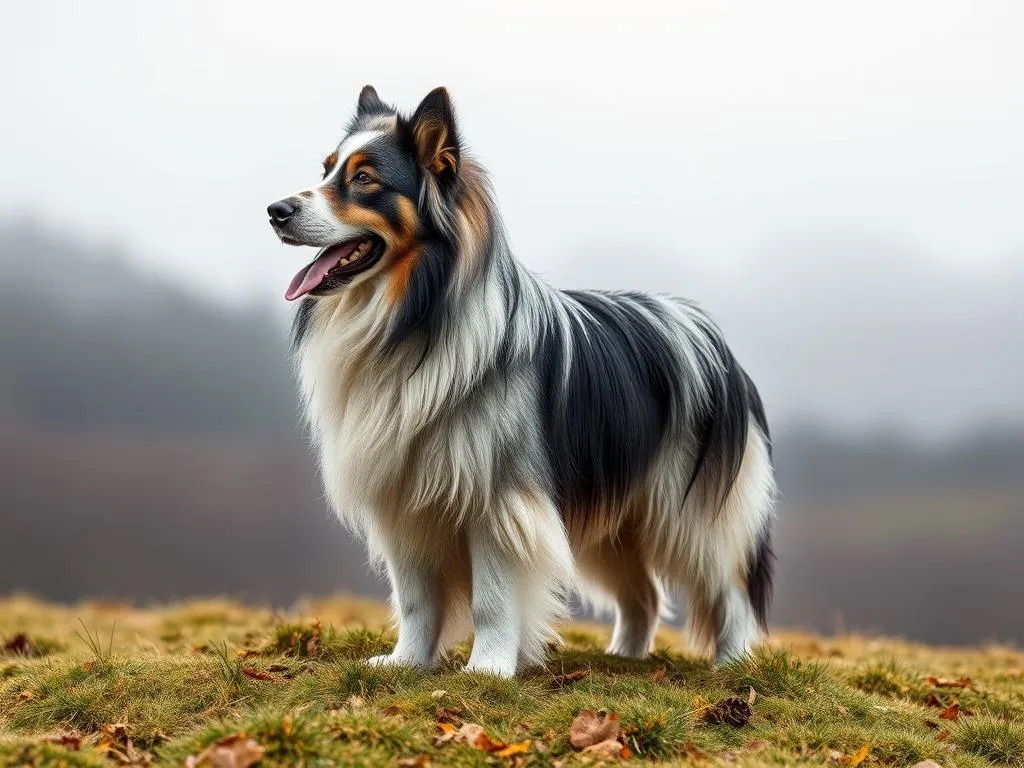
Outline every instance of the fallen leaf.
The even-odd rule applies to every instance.
[[[269,674],[251,667],[246,667],[242,668],[242,674],[251,679],[261,681],[276,681],[276,678]]]
[[[395,704],[389,706],[382,711],[382,714],[388,717],[393,717],[401,714],[401,708]]]
[[[949,720],[955,722],[959,720],[960,712],[959,706],[957,702],[954,702],[942,711],[939,716],[942,719]]]
[[[756,700],[757,696],[756,690],[751,686],[749,692],[747,701],[748,705],[752,706]]]
[[[403,768],[423,768],[430,765],[430,758],[426,755],[421,755],[414,758],[402,758],[397,761],[397,765]]]
[[[319,650],[321,637],[321,621],[319,617],[315,617],[313,623],[311,636],[306,645],[306,651],[308,656],[315,657],[319,654]]]
[[[34,649],[33,645],[28,637],[26,633],[18,633],[3,644],[3,651],[19,655],[28,656],[34,655]]]
[[[849,715],[849,709],[842,705],[837,705],[836,708],[839,713],[844,716]]]
[[[463,722],[462,717],[465,713],[465,709],[457,708],[439,707],[436,712],[436,719],[438,722],[451,723],[458,726]]]
[[[94,666],[94,662],[90,661],[88,661],[83,663],[83,669],[88,672],[92,671]]]
[[[703,720],[711,724],[724,724],[736,728],[744,727],[749,721],[752,715],[750,705],[741,698],[733,696],[722,700],[705,712]]]
[[[210,746],[197,756],[188,757],[185,764],[186,768],[249,768],[259,762],[266,749],[244,734],[238,734],[224,738]]]
[[[939,687],[958,688],[963,689],[972,686],[972,680],[966,677],[962,677],[957,679],[951,679],[932,676],[928,676],[924,678],[926,683],[935,687]]]
[[[570,683],[586,678],[589,674],[588,670],[582,669],[553,677],[550,684],[554,688],[562,688]]]
[[[631,755],[627,747],[621,744],[618,740],[613,738],[601,741],[586,747],[582,750],[584,754],[591,754],[600,757],[613,757],[623,759],[628,759]]]
[[[829,749],[827,752],[827,757],[834,761],[841,761],[845,755],[843,753],[837,750],[833,749]]]
[[[936,740],[940,742],[944,742],[948,740],[951,736],[951,732],[947,730],[943,730],[936,736]]]
[[[668,670],[667,666],[660,666],[652,675],[650,680],[654,683],[661,683],[666,678]]]
[[[23,690],[18,696],[18,702],[26,702],[32,700],[36,698],[36,694],[30,690]]]
[[[80,736],[73,734],[64,734],[48,738],[47,741],[56,745],[64,747],[77,752],[81,747],[82,739]]]
[[[529,752],[532,742],[531,740],[525,740],[520,742],[515,742],[493,752],[494,755],[500,757],[511,757],[516,755],[525,754]]]
[[[439,699],[443,697],[448,693],[444,690],[435,690],[430,694],[433,699]]]
[[[599,714],[593,710],[587,709],[580,712],[574,720],[569,731],[571,745],[579,751],[602,741],[617,739],[619,731],[619,715],[615,713]]]
[[[943,703],[935,693],[930,693],[926,700],[927,706],[933,707],[940,708],[944,707]]]
[[[855,768],[865,761],[870,753],[870,749],[867,745],[863,745],[854,755],[840,757],[840,762],[844,765],[851,766]]]
[[[924,720],[924,724],[927,728],[936,730],[940,728],[940,724],[932,720]]]
[[[191,650],[192,654],[205,654],[210,653],[210,649],[209,645],[205,644],[199,644],[193,646]]]

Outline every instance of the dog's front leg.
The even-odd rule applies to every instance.
[[[439,580],[436,574],[421,565],[388,558],[388,569],[393,591],[392,597],[398,621],[398,642],[391,654],[373,657],[367,660],[371,665],[390,664],[425,668],[432,666],[435,660],[442,621],[442,598]]]
[[[517,565],[511,556],[496,545],[491,532],[483,525],[473,525],[469,532],[469,546],[472,575],[472,610],[474,626],[474,643],[466,671],[486,672],[506,677],[514,677],[517,667],[520,631],[520,613],[518,604],[516,583]]]

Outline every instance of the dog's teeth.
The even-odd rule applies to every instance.
[[[339,266],[343,266],[347,265],[350,261],[350,259],[348,258],[344,258],[340,260],[339,265]]]

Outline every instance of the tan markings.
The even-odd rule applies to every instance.
[[[350,182],[352,178],[361,165],[367,162],[367,155],[363,152],[355,151],[347,158],[344,171],[344,176],[346,183]]]
[[[391,272],[388,290],[388,299],[392,306],[398,304],[404,296],[411,280],[411,275],[421,256],[421,251],[417,248],[401,254],[395,259]]]
[[[416,125],[414,131],[414,141],[416,145],[419,161],[422,166],[430,169],[436,173],[441,173],[448,169],[454,172],[458,170],[458,165],[454,147],[448,146],[448,130],[446,125],[438,120],[426,119]]]
[[[324,169],[322,178],[326,178],[337,161],[337,153],[336,151],[329,154],[323,161],[323,167]]]

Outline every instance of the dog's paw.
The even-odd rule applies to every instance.
[[[426,666],[412,660],[391,654],[370,657],[365,660],[365,663],[370,666],[389,666],[419,668]]]
[[[471,659],[464,669],[466,672],[487,674],[505,678],[514,678],[516,671],[516,663],[511,664],[489,659],[475,660]]]

